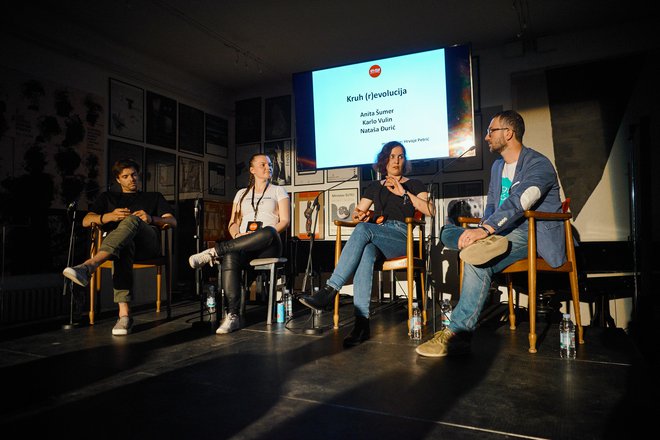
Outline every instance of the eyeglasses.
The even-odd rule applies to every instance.
[[[510,130],[510,128],[508,127],[502,127],[500,128],[490,128],[486,130],[486,134],[488,135],[492,135],[493,132],[501,130]]]

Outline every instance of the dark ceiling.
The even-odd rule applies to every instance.
[[[12,14],[8,14],[10,30],[32,38],[46,38],[58,43],[90,52],[90,47],[79,46],[85,34],[91,32],[106,44],[125,47],[232,91],[290,80],[292,73],[470,42],[474,51],[499,46],[519,40],[532,41],[536,38],[597,27],[614,26],[649,17],[652,2],[633,1],[589,0],[359,0],[345,1],[286,0],[280,1],[246,0],[64,0],[56,2],[43,0],[25,0],[12,6]]]

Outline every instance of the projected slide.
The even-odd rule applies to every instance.
[[[398,140],[406,146],[409,160],[448,156],[448,137],[447,98],[444,49],[425,52],[312,72],[316,152],[316,167],[329,168],[345,165],[347,157],[351,157],[352,163],[371,163],[383,144],[392,140]]]

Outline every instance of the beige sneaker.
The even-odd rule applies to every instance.
[[[447,328],[445,328],[440,331],[436,332],[432,338],[416,348],[416,352],[420,355],[426,357],[440,357],[467,354],[470,350],[470,340],[471,334],[465,333],[456,334]]]
[[[499,256],[506,252],[508,248],[508,241],[506,237],[497,235],[492,235],[477,241],[461,250],[459,257],[465,262],[472,265],[482,265]]]

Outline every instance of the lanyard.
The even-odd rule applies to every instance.
[[[265,194],[269,186],[269,182],[268,182],[262,193],[261,197],[258,200],[256,206],[255,205],[254,201],[256,186],[257,185],[253,186],[252,197],[251,204],[254,211],[254,221],[257,221],[257,217],[259,206],[259,205]]]

